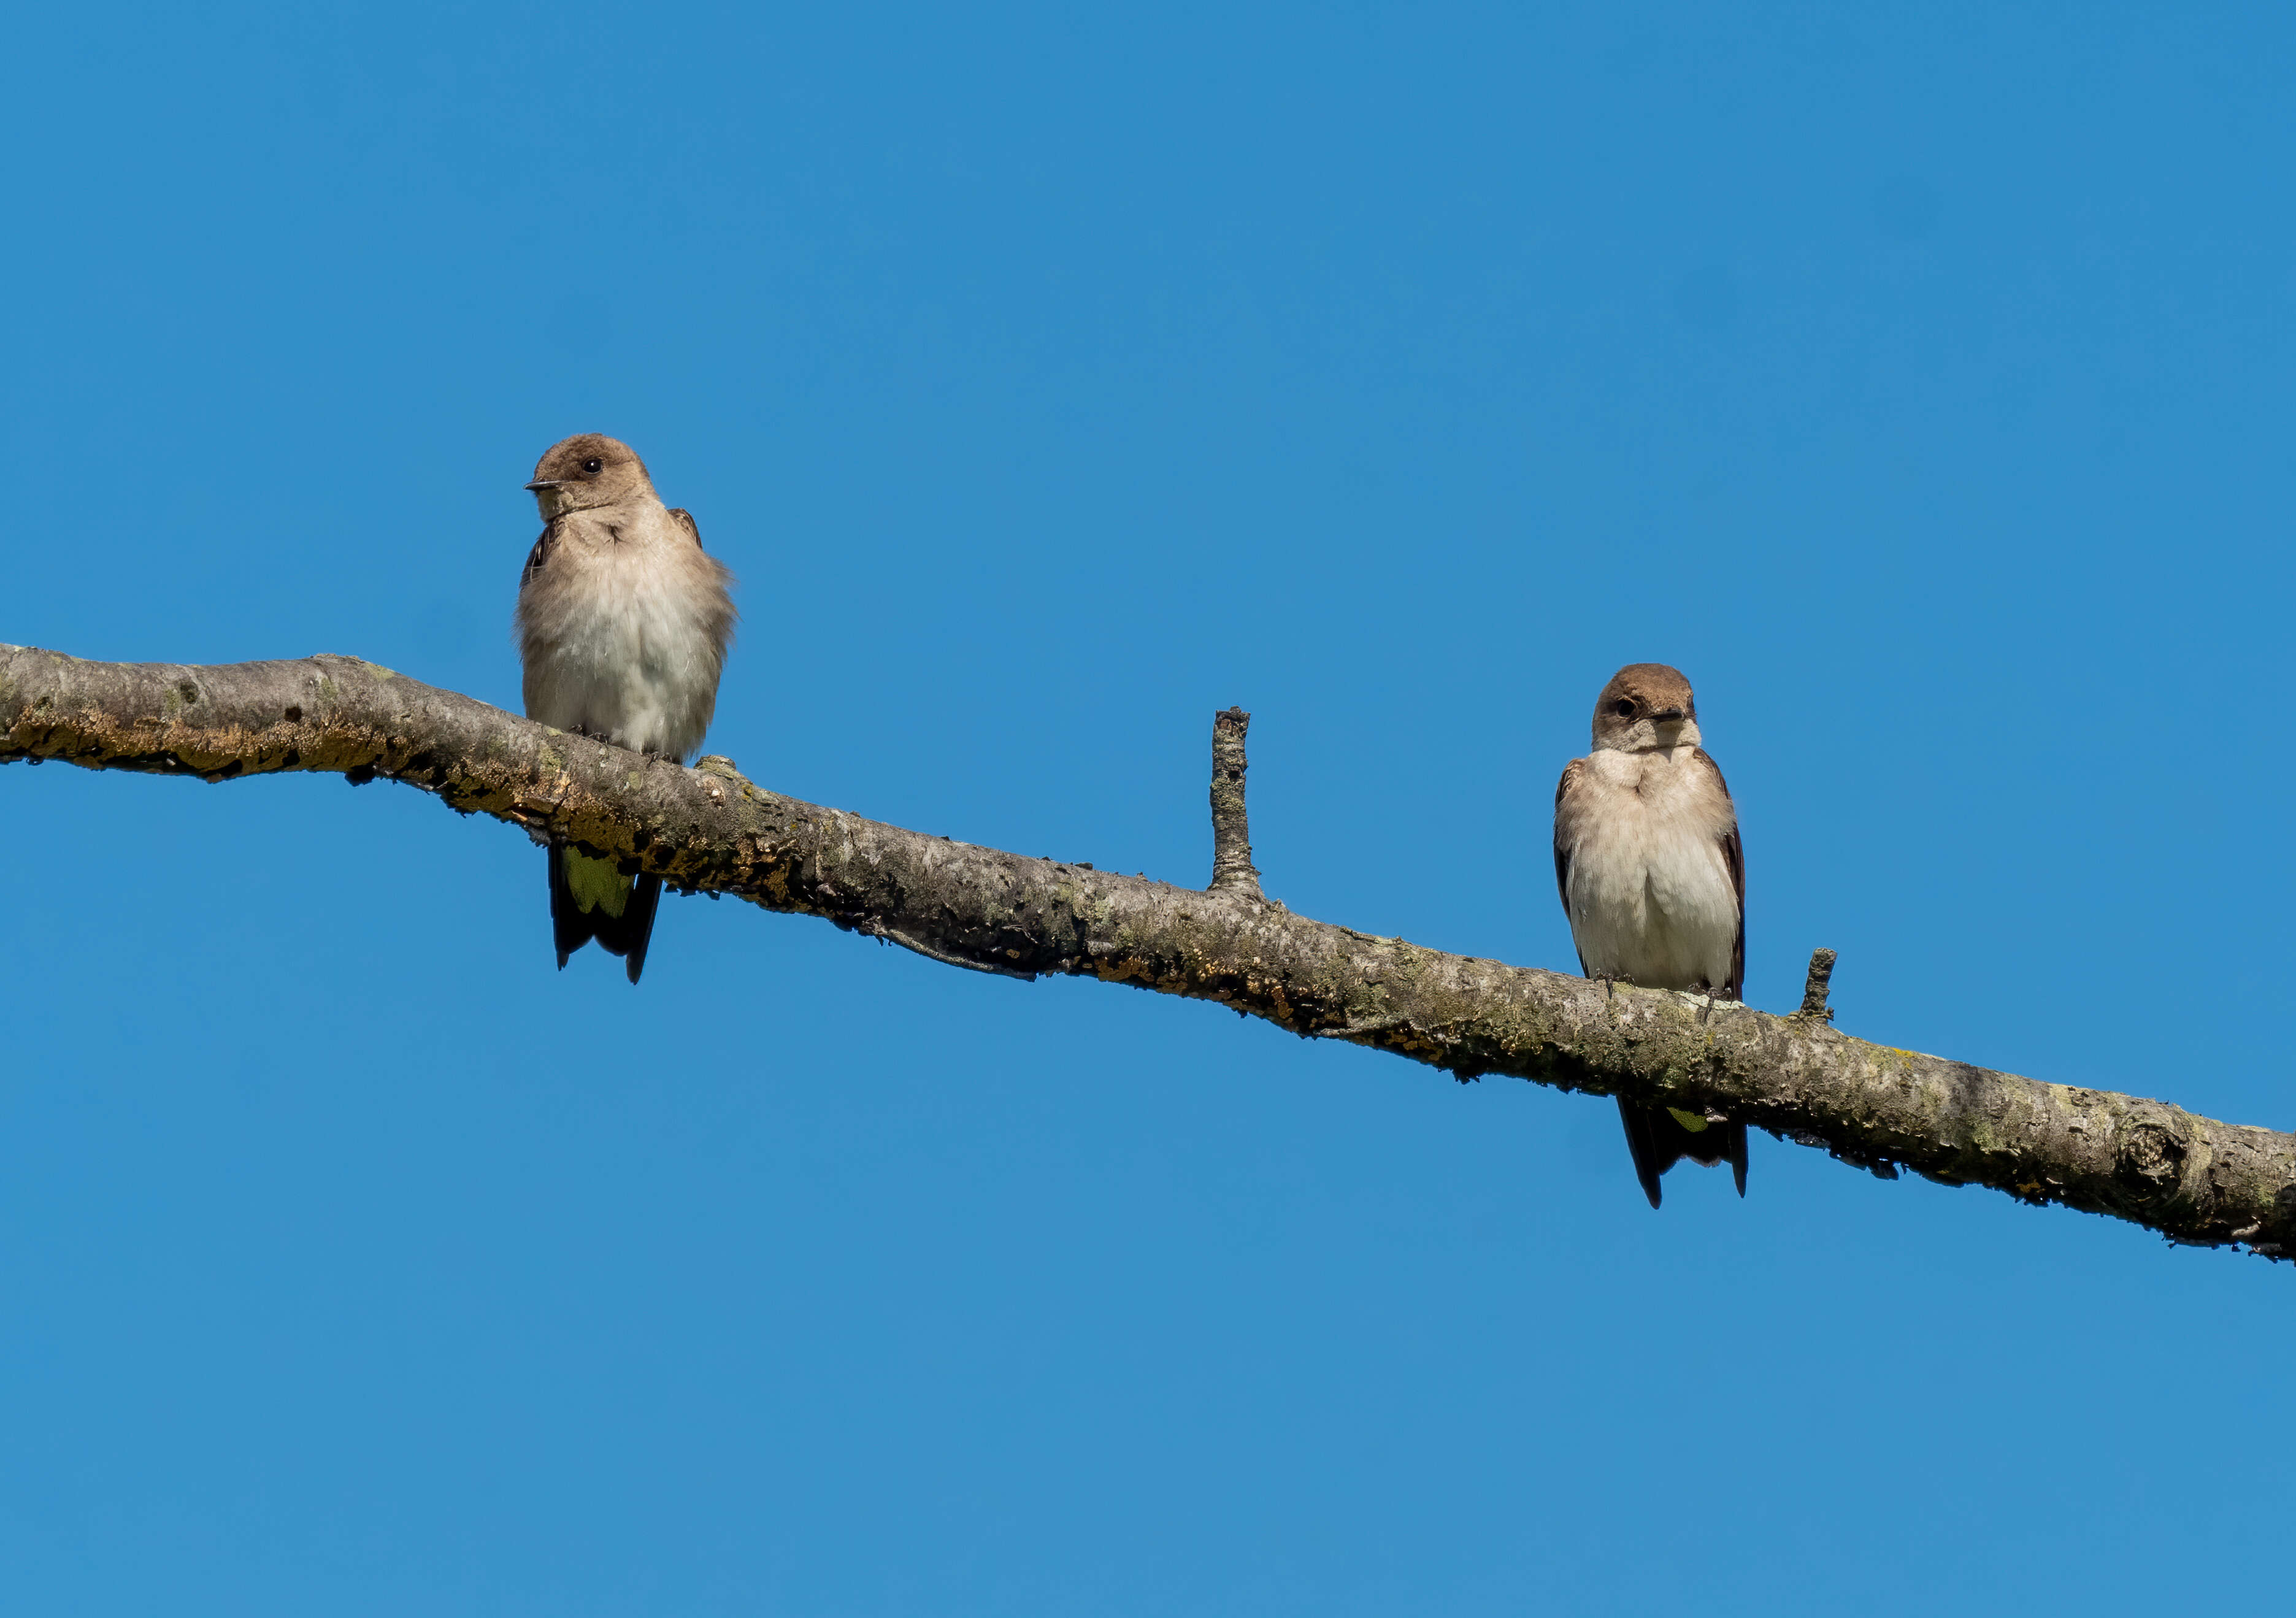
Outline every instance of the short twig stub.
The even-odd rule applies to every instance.
[[[1830,989],[1830,977],[1837,959],[1837,952],[1829,947],[1814,950],[1808,968],[1803,998],[1796,1016],[1832,1020],[1833,1012],[1827,1003]]]
[[[1252,862],[1245,792],[1247,761],[1245,743],[1250,715],[1237,707],[1216,714],[1212,743],[1212,770],[1210,796],[1214,840],[1213,871],[1209,892],[1242,892],[1253,897],[1260,896],[1259,876]]]

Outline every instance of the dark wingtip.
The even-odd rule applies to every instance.
[[[624,932],[627,979],[633,987],[638,984],[647,956],[662,887],[662,878],[653,873],[641,873],[634,882],[629,908],[625,911]]]
[[[1672,1159],[1661,1164],[1649,1119],[1643,1109],[1620,1096],[1617,1104],[1637,1179],[1653,1211],[1662,1204],[1660,1178]]]
[[[545,853],[548,876],[553,936],[559,969],[564,971],[572,953],[591,939],[594,931],[578,908],[566,884],[562,861],[564,846],[562,840],[554,838]]]

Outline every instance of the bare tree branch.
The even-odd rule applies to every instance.
[[[2296,1136],[2212,1121],[2154,1100],[2047,1083],[1849,1038],[1826,1021],[1823,951],[1800,1011],[1784,1018],[1681,993],[1599,985],[1563,974],[1447,954],[1302,918],[1260,896],[1250,860],[1243,798],[1243,715],[1221,714],[1215,732],[1215,883],[1205,892],[953,842],[783,797],[756,786],[723,757],[685,768],[558,731],[348,657],[209,666],[102,664],[0,644],[0,758],[192,775],[211,782],[285,770],[340,773],[356,783],[383,776],[423,789],[463,813],[482,813],[659,874],[683,889],[734,894],[774,911],[815,915],[954,965],[1022,977],[1062,972],[1221,1002],[1297,1033],[1385,1049],[1466,1079],[1494,1073],[1744,1121],[1891,1177],[1899,1164],[1946,1184],[1972,1183],[2128,1220],[2190,1245],[2243,1244],[2267,1256],[2296,1255]]]

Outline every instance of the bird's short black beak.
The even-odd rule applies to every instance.
[[[1677,707],[1656,711],[1652,716],[1654,722],[1660,723],[1679,722],[1686,717],[1685,710]]]
[[[561,486],[563,480],[548,480],[537,479],[523,486],[528,492],[535,492],[546,488]]]

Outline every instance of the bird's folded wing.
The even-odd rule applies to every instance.
[[[1565,766],[1556,789],[1554,836],[1554,857],[1559,896],[1576,938],[1576,921],[1570,917],[1570,877],[1572,856],[1578,839],[1578,821],[1583,808],[1576,797],[1585,773],[1585,760],[1576,758]],[[1582,975],[1587,970],[1583,952],[1579,955]]]
[[[1734,887],[1738,907],[1738,924],[1731,971],[1732,981],[1723,991],[1728,998],[1742,1000],[1745,944],[1745,871],[1742,837],[1725,778],[1714,760],[1701,748],[1695,750],[1695,757],[1711,772],[1723,800],[1726,815],[1726,825],[1718,838],[1719,851]]]

